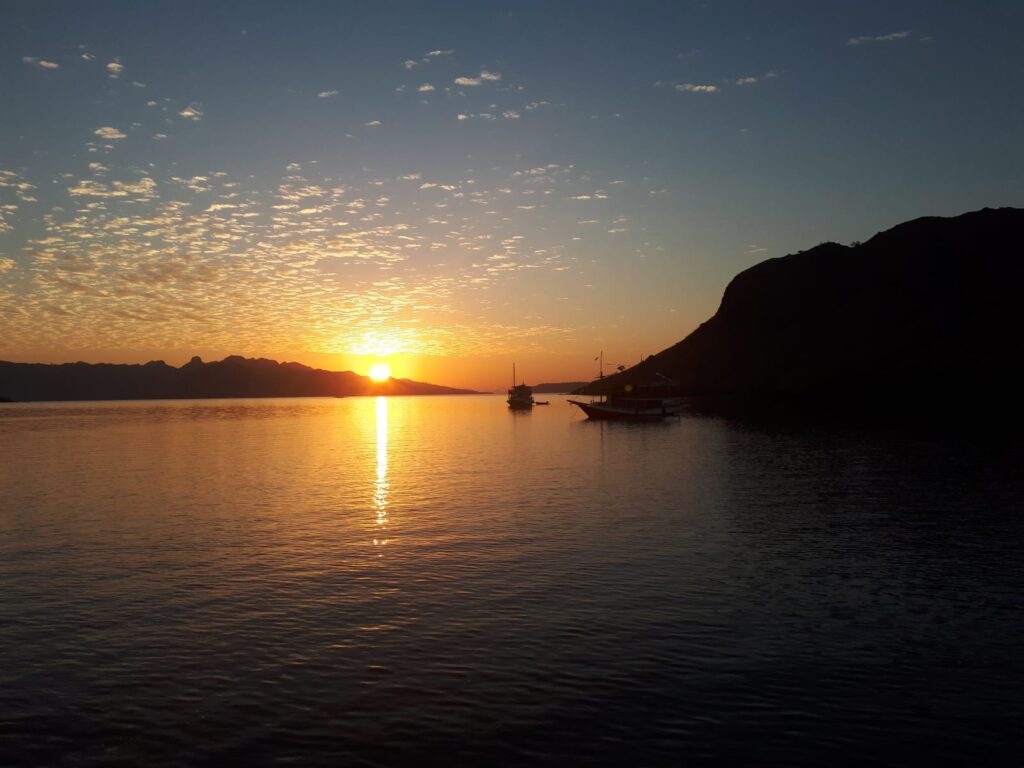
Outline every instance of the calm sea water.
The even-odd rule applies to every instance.
[[[707,417],[684,417],[662,425],[590,424],[559,397],[527,414],[509,413],[499,396],[0,405],[0,765],[167,765],[630,764],[1019,763],[1024,745],[1024,448],[1018,443],[927,440],[899,434],[819,429],[778,432]]]

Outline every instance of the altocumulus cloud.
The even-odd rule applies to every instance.
[[[487,81],[492,82],[501,80],[501,73],[494,73],[483,69],[477,77],[472,77],[462,76],[458,77],[454,80],[455,84],[462,86],[478,86]]]
[[[890,33],[885,35],[852,37],[847,40],[847,45],[855,46],[867,43],[888,42],[892,42],[908,38],[911,34],[911,30]]]
[[[95,129],[94,134],[104,139],[113,140],[117,140],[125,138],[126,134],[115,128],[109,126],[105,126]]]
[[[22,57],[22,62],[44,69],[53,70],[59,68],[59,64],[51,61],[41,59],[37,57]]]
[[[718,86],[707,84],[697,84],[683,83],[674,86],[675,90],[680,92],[701,93],[714,93],[719,91]]]

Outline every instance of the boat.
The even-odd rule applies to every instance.
[[[515,364],[513,364],[513,386],[508,391],[508,395],[507,402],[510,409],[515,410],[528,410],[532,409],[535,403],[531,388],[524,383],[516,384]]]
[[[681,401],[678,384],[661,375],[655,373],[662,381],[635,385],[626,383],[621,393],[594,396],[589,403],[571,399],[567,401],[578,407],[592,420],[608,420],[634,422],[659,422],[669,417],[680,416]],[[598,381],[603,380],[603,352],[601,352]]]
[[[626,385],[624,394],[614,394],[592,399],[590,403],[569,399],[568,402],[579,407],[591,420],[607,420],[637,422],[659,422],[669,417],[679,416],[681,399],[668,393],[665,385],[653,385]]]

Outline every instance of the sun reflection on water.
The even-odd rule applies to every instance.
[[[388,450],[388,406],[386,397],[379,396],[376,403],[376,438],[377,460],[373,500],[376,516],[376,535],[374,539],[374,545],[383,545],[389,543],[386,537],[388,518],[388,498],[389,486],[387,476]]]

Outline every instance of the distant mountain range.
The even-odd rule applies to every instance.
[[[587,386],[587,382],[576,381],[574,382],[550,383],[543,383],[535,385],[529,385],[534,393],[552,393],[561,394],[574,392],[580,388]]]
[[[1022,424],[1024,317],[1021,300],[1024,283],[1024,209],[986,209],[951,218],[922,218],[904,223],[849,247],[829,242],[806,251],[764,261],[737,275],[728,285],[717,313],[683,340],[626,371],[586,386],[589,392],[617,392],[628,384],[674,379],[680,383],[684,393],[720,403],[772,403],[798,401],[841,411],[911,417],[936,423],[948,418],[967,423],[1010,418]]]
[[[0,361],[0,397],[18,401],[206,398],[383,395],[477,394],[471,390],[458,389],[404,379],[391,378],[381,383],[349,371],[335,372],[311,368],[297,363],[230,356],[221,361],[205,363],[198,356],[178,369],[160,360],[138,365],[72,363],[51,365]]]

